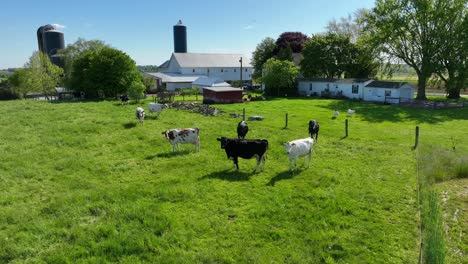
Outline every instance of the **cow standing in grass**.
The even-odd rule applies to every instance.
[[[256,166],[253,172],[255,173],[261,161],[262,163],[262,171],[264,171],[265,161],[266,152],[268,148],[268,141],[264,139],[239,139],[222,137],[216,139],[221,142],[221,148],[225,149],[228,159],[232,159],[237,170],[239,170],[238,161],[238,157],[246,159],[256,158],[257,162]]]
[[[315,139],[316,143],[318,141],[319,125],[318,121],[314,120],[310,120],[309,122],[309,126],[308,128],[309,134],[311,138],[314,138],[315,135]]]
[[[179,129],[171,129],[164,132],[162,132],[173,148],[173,152],[177,149],[178,151],[178,144],[186,144],[190,143],[195,145],[197,149],[197,151],[200,151],[200,146],[199,129],[197,128],[185,128],[181,129],[177,128]]]
[[[237,131],[238,137],[240,140],[241,138],[244,139],[246,135],[247,134],[249,129],[247,123],[245,121],[240,121],[237,127]]]
[[[149,109],[149,113],[153,113],[156,112],[157,114],[157,116],[158,118],[161,113],[163,109],[164,108],[168,106],[164,104],[154,103],[149,103],[148,107]]]
[[[310,138],[299,139],[284,143],[286,150],[287,155],[288,153],[290,171],[292,172],[293,170],[292,162],[294,161],[294,167],[296,171],[297,169],[297,163],[298,157],[304,157],[304,166],[305,164],[305,157],[308,156],[309,158],[308,167],[309,169],[311,161],[312,157],[312,154],[314,141],[313,139],[309,137]]]
[[[145,116],[145,112],[143,108],[139,107],[136,110],[135,114],[137,119],[139,120],[140,124],[144,124],[143,123]]]

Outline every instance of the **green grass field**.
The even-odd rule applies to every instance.
[[[225,111],[217,117],[209,117],[174,109],[165,109],[158,119],[148,114],[144,125],[139,125],[134,115],[135,105],[121,106],[118,101],[49,103],[42,101],[9,101],[0,103],[0,206],[0,263],[100,263],[105,262],[146,263],[416,263],[419,255],[419,232],[415,151],[413,151],[415,126],[420,125],[420,143],[450,148],[456,141],[457,151],[468,153],[467,121],[468,108],[431,110],[410,109],[348,101],[295,99],[274,99],[269,101],[215,106]],[[235,137],[238,119],[229,117],[230,112],[242,113],[244,106],[248,115],[263,115],[265,121],[250,121],[248,138],[265,138],[269,140],[269,150],[264,172],[251,173],[255,166],[255,160],[239,160],[240,171],[236,172],[216,138],[222,136]],[[307,137],[307,124],[310,119],[318,119],[321,126],[310,169],[300,167],[298,173],[291,175],[288,170],[288,160],[281,142]],[[182,145],[176,154],[160,132],[172,127],[200,127],[201,152],[194,152],[194,145]],[[356,109],[356,114],[349,118],[349,137],[344,138],[345,111],[349,108]],[[338,119],[332,119],[334,107],[342,111]],[[284,129],[285,112],[289,115],[288,129]]]

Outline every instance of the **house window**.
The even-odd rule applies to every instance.
[[[312,91],[312,86],[313,86],[311,82],[309,85],[309,91]]]
[[[352,85],[352,93],[354,94],[358,94],[359,89],[359,85]]]
[[[234,72],[236,72],[236,69],[234,69]]]
[[[245,69],[245,72],[249,71],[247,70],[249,69]]]
[[[221,69],[221,73],[222,72],[225,70]]]
[[[208,74],[210,71],[210,69],[207,69]]]
[[[192,72],[195,72],[195,69],[192,69]]]
[[[391,95],[391,90],[385,90],[385,95],[386,97],[390,97]]]

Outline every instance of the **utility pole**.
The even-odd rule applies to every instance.
[[[240,86],[242,87],[243,86],[242,75],[242,58],[241,56],[239,61],[240,63]]]

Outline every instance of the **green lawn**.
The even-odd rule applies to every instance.
[[[150,263],[417,263],[419,251],[418,210],[415,154],[413,150],[415,125],[420,125],[420,144],[435,144],[449,148],[456,142],[458,151],[467,151],[468,108],[456,109],[422,110],[335,100],[275,99],[267,101],[215,106],[226,111],[217,117],[209,117],[174,109],[165,109],[158,119],[148,115],[143,126],[138,124],[133,112],[138,105],[121,106],[118,101],[49,103],[42,101],[0,101],[0,262],[79,263],[97,262]],[[269,140],[269,150],[264,172],[251,173],[255,166],[255,160],[239,160],[240,172],[235,172],[216,138],[222,136],[234,137],[238,119],[228,117],[231,112],[241,113],[244,106],[248,115],[263,115],[265,121],[250,121],[248,138],[265,138]],[[288,160],[281,142],[307,137],[307,124],[310,119],[319,119],[321,128],[311,167],[292,175],[288,171]],[[200,127],[201,151],[197,153],[193,145],[181,145],[179,153],[171,153],[172,148],[160,133],[171,127]],[[356,114],[349,118],[349,137],[343,138],[345,114],[347,108],[356,109]],[[338,119],[332,119],[334,107],[341,111]],[[286,111],[289,116],[288,129],[283,129]]]

